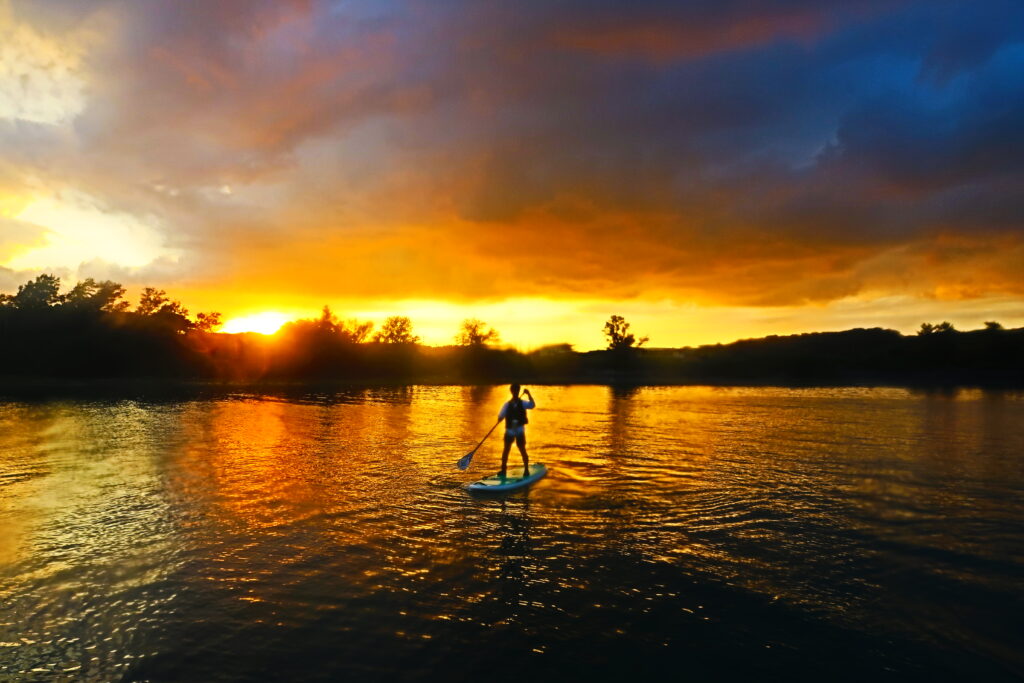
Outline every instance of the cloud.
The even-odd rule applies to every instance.
[[[12,219],[4,220],[3,226],[8,236],[6,260],[0,265],[16,271],[40,271],[50,269],[64,269],[74,272],[86,262],[106,263],[116,267],[139,269],[158,261],[177,260],[179,254],[175,250],[167,248],[159,228],[151,223],[153,217],[140,217],[108,210],[94,198],[82,193],[67,193],[31,199]]]
[[[160,235],[158,252],[145,267],[160,283],[243,296],[388,299],[415,297],[467,302],[525,296],[570,299],[667,297],[711,306],[819,306],[852,298],[905,296],[965,300],[1021,295],[1024,283],[1019,260],[1024,239],[1024,87],[1024,10],[1018,3],[906,0],[869,2],[654,2],[270,2],[14,3],[10,17],[16,29],[73,43],[84,102],[61,126],[0,123],[1,172],[16,185],[89,195],[112,215],[136,216]]]
[[[721,52],[754,49],[776,41],[812,42],[825,32],[832,23],[831,15],[835,10],[821,3],[798,2],[780,3],[763,3],[755,10],[751,3],[737,2],[672,4],[661,2],[638,2],[627,13],[607,3],[599,3],[597,9],[576,5],[572,16],[562,17],[550,35],[554,43],[565,48],[612,58],[634,57],[660,63],[697,58]]]
[[[72,120],[84,109],[85,83],[80,71],[81,49],[75,36],[59,38],[36,30],[30,25],[14,21],[9,2],[0,2],[0,120],[52,125],[65,124]]]

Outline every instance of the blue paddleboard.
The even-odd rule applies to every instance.
[[[544,477],[548,473],[545,465],[541,463],[530,464],[528,473],[524,473],[522,468],[507,471],[507,476],[503,478],[495,474],[467,485],[467,490],[475,492],[500,492],[511,491],[527,487]]]

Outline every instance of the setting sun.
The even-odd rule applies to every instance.
[[[228,320],[220,331],[226,333],[234,333],[253,332],[268,335],[275,333],[292,318],[282,313],[274,312],[265,312],[257,314],[235,318]]]

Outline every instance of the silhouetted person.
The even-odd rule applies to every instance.
[[[502,456],[501,467],[499,474],[503,479],[506,475],[507,460],[514,440],[522,457],[525,477],[529,472],[528,468],[529,462],[526,446],[525,426],[528,422],[527,410],[535,408],[536,404],[529,390],[522,392],[530,399],[526,402],[520,398],[520,384],[512,384],[509,389],[513,397],[503,405],[499,413],[498,421],[505,420],[506,426]]]

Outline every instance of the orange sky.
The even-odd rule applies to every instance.
[[[545,3],[287,2],[149,3],[0,1],[0,292],[39,274],[117,279],[136,293],[145,284],[165,288],[193,310],[220,310],[227,319],[273,311],[286,317],[313,316],[327,303],[341,316],[382,321],[389,314],[408,314],[426,343],[449,344],[462,318],[479,317],[498,329],[504,342],[525,349],[564,341],[585,349],[602,347],[601,326],[610,314],[623,315],[656,346],[691,345],[773,334],[879,325],[911,332],[923,321],[949,320],[964,330],[994,319],[1008,326],[1024,326],[1024,153],[1023,23],[954,3],[940,17],[923,1],[844,3]]]

